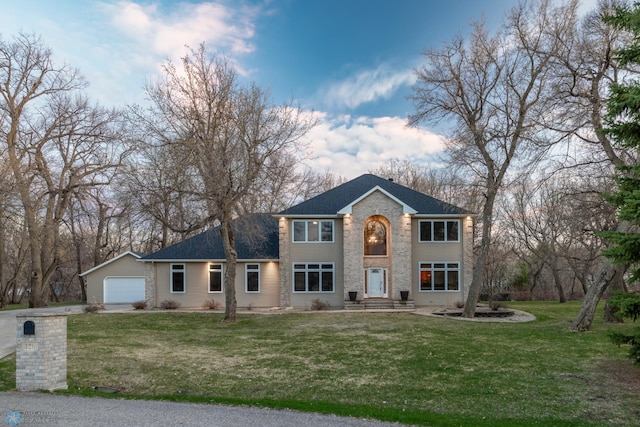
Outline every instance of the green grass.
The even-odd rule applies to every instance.
[[[236,324],[223,324],[221,314],[167,312],[119,314],[82,314],[69,316],[68,394],[102,395],[91,388],[96,385],[121,388],[120,397],[243,404],[373,418],[417,425],[444,426],[538,426],[639,425],[640,369],[625,357],[627,349],[614,346],[607,336],[609,331],[627,331],[634,324],[608,325],[596,320],[590,333],[573,333],[568,329],[580,306],[576,301],[568,304],[548,303],[513,303],[508,306],[535,313],[539,320],[528,323],[481,323],[429,317],[406,313],[337,313],[241,314]],[[10,361],[0,362],[0,388],[11,383]],[[628,384],[630,378],[636,378],[635,389]]]

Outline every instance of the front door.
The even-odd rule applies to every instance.
[[[386,273],[385,269],[381,268],[368,268],[368,297],[372,298],[379,297],[386,297]]]

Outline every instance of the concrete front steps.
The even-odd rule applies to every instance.
[[[344,302],[344,309],[347,310],[414,310],[415,308],[413,300],[404,301],[379,298],[374,298],[370,299],[366,299],[354,302],[348,300]]]

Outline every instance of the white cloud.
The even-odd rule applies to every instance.
[[[435,153],[443,151],[443,137],[427,131],[407,127],[405,119],[398,117],[381,117],[377,118],[365,117],[353,118],[347,115],[334,117],[326,114],[318,114],[319,122],[309,133],[311,157],[307,164],[317,170],[328,170],[333,173],[350,179],[383,165],[387,160],[394,159],[407,160],[417,163],[432,162]]]
[[[103,3],[102,9],[108,15],[113,26],[117,31],[131,39],[145,45],[150,54],[174,57],[184,50],[185,44],[194,47],[205,41],[213,49],[234,54],[242,54],[252,52],[255,47],[249,42],[255,33],[253,21],[258,10],[245,7],[235,9],[222,4],[208,2],[197,4],[182,3],[168,14],[161,10],[156,4],[142,5],[126,0],[122,0],[116,3]]]
[[[255,34],[254,23],[260,11],[256,8],[207,2],[197,4],[181,3],[163,6],[158,2],[141,4],[128,0],[98,3],[96,10],[100,17],[100,30],[92,29],[86,32],[93,37],[82,42],[85,48],[77,62],[92,83],[91,92],[99,94],[102,102],[109,105],[144,102],[143,87],[148,80],[159,74],[161,65],[168,59],[176,62],[187,53],[187,47],[196,48],[204,41],[208,52],[240,55],[252,52],[255,48],[251,41]],[[96,68],[94,64],[100,64],[100,69]],[[238,67],[239,73],[244,72]]]
[[[343,81],[331,84],[327,87],[323,88],[321,97],[326,105],[332,107],[340,107],[355,108],[363,104],[381,99],[389,99],[400,87],[413,84],[415,81],[415,76],[412,69],[395,70],[384,64],[373,70],[363,70]]]

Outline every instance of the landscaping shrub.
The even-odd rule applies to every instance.
[[[489,304],[489,308],[493,311],[497,311],[499,310],[507,307],[506,305],[498,301],[490,301]]]
[[[168,310],[172,310],[176,309],[180,307],[180,303],[174,300],[165,300],[161,302],[160,307],[163,309]]]
[[[104,304],[93,302],[84,307],[84,312],[87,313],[94,313],[100,310],[105,310],[105,308]]]
[[[329,308],[329,304],[326,302],[324,302],[319,299],[315,299],[312,301],[311,308],[312,310],[316,310],[317,311],[322,310],[326,310]]]
[[[203,307],[207,309],[212,310],[219,309],[220,307],[221,306],[219,302],[213,299],[209,299],[204,302]]]
[[[137,301],[132,303],[132,307],[137,310],[143,310],[147,308],[147,302],[145,301]]]

